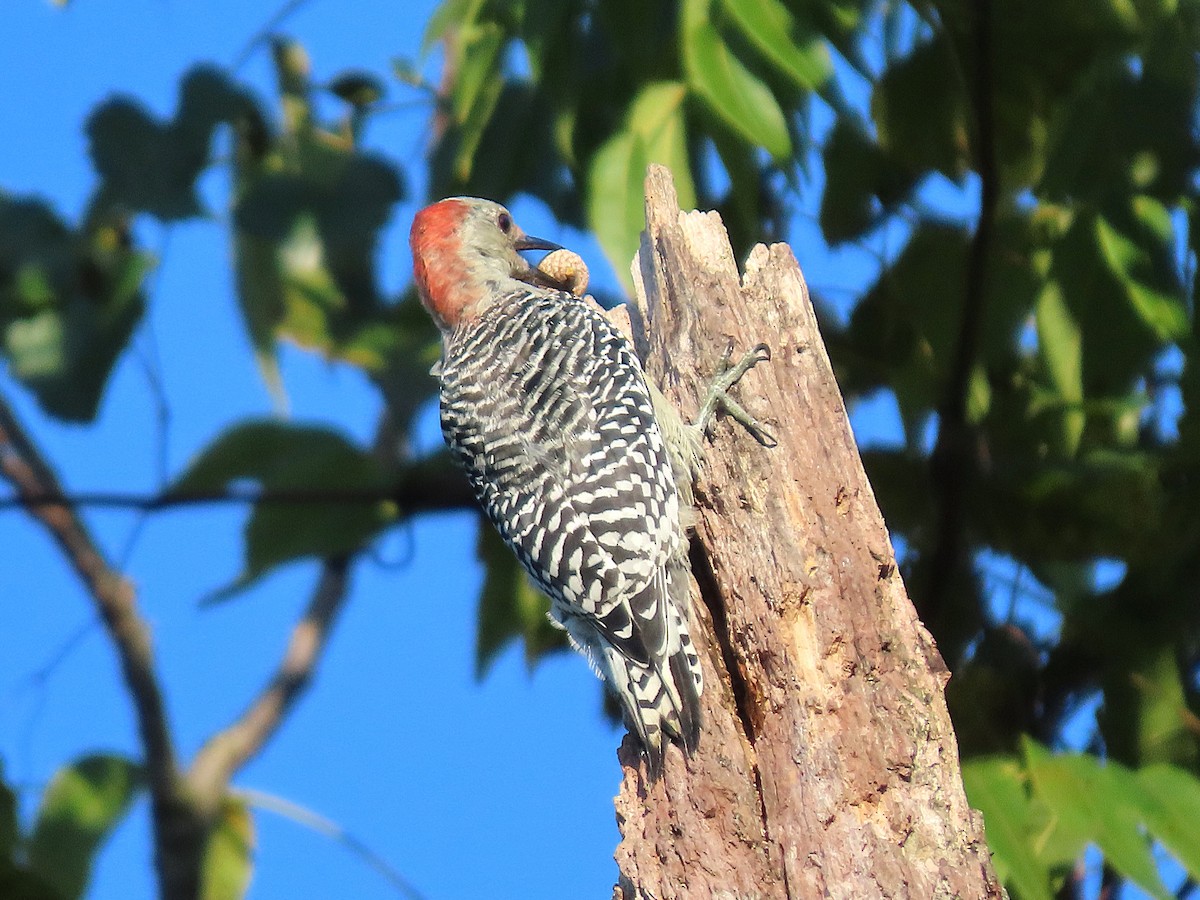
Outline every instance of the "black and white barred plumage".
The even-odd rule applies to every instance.
[[[641,367],[624,337],[593,307],[571,294],[524,285],[492,299],[478,316],[461,321],[446,335],[440,372],[441,428],[454,458],[462,466],[486,514],[551,601],[551,615],[609,683],[621,703],[627,721],[645,746],[653,773],[661,771],[664,748],[663,733],[692,751],[699,737],[701,670],[688,630],[687,542],[669,457]]]

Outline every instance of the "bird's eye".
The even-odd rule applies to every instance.
[[[498,226],[503,233],[507,234],[511,231],[513,224],[510,214],[506,212],[501,212],[498,217]]]

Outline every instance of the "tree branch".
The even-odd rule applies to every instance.
[[[186,804],[181,798],[179,773],[163,698],[155,670],[149,628],[137,609],[136,593],[131,583],[112,568],[72,506],[64,501],[30,503],[35,498],[64,497],[56,477],[25,433],[5,399],[0,396],[0,472],[12,484],[30,512],[49,532],[90,594],[120,660],[123,677],[134,705],[143,750],[145,770],[153,801],[158,871],[165,888],[169,849],[189,828]]]
[[[14,496],[0,497],[0,511],[60,506],[123,509],[150,513],[203,504],[262,504],[295,505],[325,504],[336,505],[392,500],[407,514],[477,508],[477,504],[464,478],[451,464],[443,452],[406,467],[394,485],[379,489],[354,490],[321,488],[273,490],[237,485],[212,490],[168,491],[155,494],[141,494],[103,491],[86,491],[67,493],[56,487],[32,493],[20,492]]]
[[[931,471],[939,508],[935,542],[928,568],[930,575],[921,610],[923,620],[932,626],[944,653],[956,664],[958,649],[953,636],[937,626],[947,598],[956,592],[956,584],[968,563],[963,521],[973,464],[972,435],[967,416],[970,376],[979,356],[985,318],[988,273],[987,266],[993,240],[999,192],[999,174],[995,151],[992,65],[991,0],[976,0],[974,7],[976,13],[974,53],[975,67],[969,81],[975,118],[974,155],[980,179],[980,209],[978,223],[969,248],[963,306],[955,355],[939,414],[938,438],[931,457]]]
[[[339,557],[325,562],[316,590],[301,620],[294,626],[283,657],[274,676],[236,721],[207,741],[198,753],[188,773],[189,785],[203,808],[217,809],[234,774],[257,754],[278,729],[311,680],[336,618],[343,607],[348,591],[349,557]]]

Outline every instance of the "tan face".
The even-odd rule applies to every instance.
[[[540,273],[521,256],[519,251],[531,249],[557,249],[557,245],[527,235],[515,224],[510,213],[501,204],[474,198],[450,198],[425,208],[415,216],[410,238],[414,264],[414,274],[422,301],[443,332],[451,331],[462,320],[475,317],[490,304],[490,299],[507,289],[516,281],[560,288],[558,284]]]

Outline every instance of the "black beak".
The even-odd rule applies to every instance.
[[[532,250],[538,250],[555,251],[563,248],[560,245],[546,240],[526,235],[523,235],[516,240],[514,244],[515,249],[519,251]]]
[[[531,267],[529,271],[523,276],[517,276],[522,280],[526,281],[531,284],[537,285],[555,290],[571,293],[570,286],[551,277],[536,267]]]

